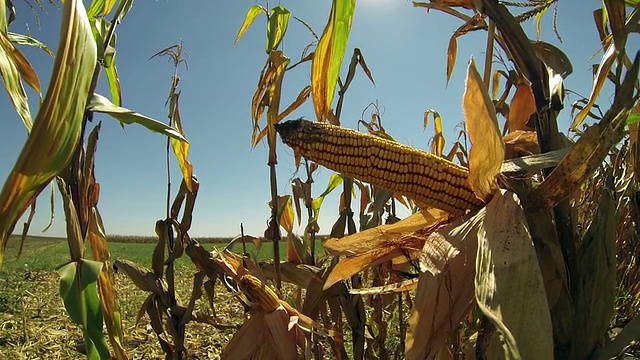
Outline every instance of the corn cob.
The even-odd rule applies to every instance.
[[[279,299],[274,291],[255,276],[247,274],[242,276],[239,282],[239,286],[241,290],[250,301],[258,306],[268,313],[275,311],[280,305]]]
[[[477,198],[470,187],[468,180],[468,169],[459,165],[423,151],[385,139],[337,126],[299,119],[277,124],[276,128],[284,143],[291,147],[295,153],[337,172],[409,197],[422,207],[434,207],[456,215],[463,215],[469,210],[480,209],[484,203]]]

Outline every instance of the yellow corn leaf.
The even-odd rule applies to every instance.
[[[380,245],[398,238],[402,235],[421,230],[433,225],[441,222],[447,218],[448,214],[442,211],[435,209],[430,209],[427,211],[423,210],[404,219],[394,224],[378,226],[340,239],[333,238],[328,240],[323,243],[324,249],[332,255],[341,255],[352,256],[364,253],[372,249],[381,247]]]
[[[261,6],[256,4],[251,6],[247,12],[245,19],[240,29],[234,42],[235,46],[242,37],[246,31],[252,24],[257,16],[262,12],[266,15],[268,11]]]
[[[307,85],[300,92],[294,102],[289,105],[283,112],[279,114],[278,119],[278,123],[298,108],[308,99],[311,93],[311,86]]]
[[[188,159],[189,143],[175,138],[171,138],[171,144],[183,176],[184,182],[190,192],[193,192],[192,181],[191,181],[193,174],[193,166]],[[180,92],[172,94],[170,107],[172,110],[172,118],[175,124],[176,131],[185,138],[183,127],[179,111],[179,100]]]
[[[481,310],[496,326],[504,341],[504,358],[510,359],[553,358],[553,334],[550,313],[542,276],[524,212],[516,195],[505,190],[501,190],[486,207],[486,214],[478,232],[478,250],[476,259],[475,296]],[[499,354],[488,354],[488,358],[497,358]]]
[[[444,135],[443,137],[442,120],[440,115],[435,109],[429,109],[424,114],[424,119],[423,126],[426,130],[428,123],[429,115],[433,115],[434,123],[434,136],[432,140],[431,148],[431,152],[436,155],[441,157],[444,149],[445,143]]]
[[[331,118],[331,104],[335,93],[335,89],[338,79],[341,66],[345,53],[352,22],[356,1],[354,0],[346,0],[342,1],[334,0],[332,5],[330,17],[328,23],[320,40],[316,48],[311,70],[312,82],[312,96],[317,119],[319,121],[324,121]]]
[[[498,71],[494,71],[494,73],[492,79],[492,98],[495,99],[498,97],[498,93],[500,86],[500,80],[502,76],[502,72]]]
[[[382,247],[371,250],[357,256],[342,259],[333,269],[324,283],[323,290],[326,290],[336,283],[342,280],[345,280],[358,273],[368,268],[382,263],[403,255],[402,250],[390,246]]]
[[[455,35],[451,36],[447,50],[447,67],[446,71],[447,85],[451,77],[455,64],[457,57],[457,34],[453,34]]]
[[[19,156],[0,193],[0,245],[0,265],[8,237],[13,230],[17,221],[29,205],[48,183],[67,165],[78,143],[88,94],[96,61],[96,47],[82,2],[77,0],[67,0],[64,5],[60,42],[46,96],[38,113],[32,130]]]
[[[571,129],[574,130],[582,123],[590,111],[599,95],[601,90],[614,63],[617,51],[614,43],[611,43],[604,54],[597,71],[595,77],[588,103],[581,109],[574,119],[571,125]]]
[[[527,124],[531,115],[536,112],[536,106],[534,97],[530,85],[521,82],[517,87],[516,91],[511,102],[508,120],[508,127],[510,132],[521,130],[528,130]]]
[[[463,106],[468,135],[472,145],[469,155],[469,184],[478,198],[487,201],[498,187],[497,176],[500,172],[501,166],[504,159],[504,144],[501,137],[494,107],[482,78],[476,68],[473,58],[469,63],[463,98]]]

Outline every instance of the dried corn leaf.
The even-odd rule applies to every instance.
[[[489,200],[494,191],[498,189],[497,176],[500,172],[501,165],[504,158],[504,144],[501,138],[493,103],[489,97],[487,89],[481,77],[476,68],[474,60],[471,59],[468,68],[463,99],[463,106],[468,135],[472,145],[469,155],[469,183],[477,197],[485,201]]]
[[[548,177],[537,188],[530,192],[523,203],[529,211],[540,211],[551,208],[571,195],[602,163],[612,147],[622,139],[627,117],[633,107],[632,95],[640,66],[640,54],[638,54],[631,69],[627,73],[624,81],[619,88],[612,105],[600,122],[589,127]]]
[[[368,288],[358,288],[350,289],[349,292],[350,294],[359,295],[385,295],[399,293],[412,290],[416,288],[418,283],[418,279],[412,279],[408,280],[405,280],[401,282],[387,285]]]
[[[574,119],[570,128],[574,130],[581,124],[589,113],[599,95],[602,88],[614,63],[617,51],[614,43],[611,43],[603,56],[596,73],[588,103],[581,109]]]
[[[227,344],[221,355],[221,358],[227,360],[240,360],[251,359],[252,357],[262,345],[266,342],[269,335],[264,325],[265,317],[264,312],[256,312],[249,318]]]
[[[114,263],[114,267],[119,271],[121,271],[128,276],[139,289],[157,294],[162,294],[166,288],[166,284],[155,276],[153,272],[139,265],[127,260],[116,260]]]
[[[535,131],[529,131],[517,130],[511,132],[502,138],[505,145],[505,159],[510,159],[519,158],[523,156],[536,154],[540,153],[537,134]]]
[[[82,1],[67,0],[64,5],[60,42],[52,73],[47,94],[37,115],[35,124],[19,156],[0,193],[0,245],[0,266],[8,237],[13,230],[18,219],[41,191],[68,163],[78,142],[87,98],[96,61],[96,48]]]
[[[518,84],[516,91],[511,102],[509,113],[508,124],[509,132],[520,130],[530,130],[527,124],[532,114],[536,113],[536,106],[534,97],[530,85],[525,82]]]
[[[443,347],[452,332],[467,313],[474,296],[474,286],[473,281],[475,270],[473,264],[476,255],[477,243],[475,238],[481,223],[485,217],[486,211],[483,207],[477,214],[470,218],[464,217],[448,225],[439,228],[436,232],[445,238],[459,253],[445,264],[437,276],[428,271],[420,273],[414,303],[409,320],[409,331],[406,336],[406,358],[411,360],[416,359],[434,358]]]
[[[431,153],[441,157],[443,156],[443,152],[445,145],[445,139],[443,135],[442,120],[440,115],[435,109],[429,109],[424,114],[423,126],[426,130],[428,123],[429,115],[433,115],[434,123],[434,137],[432,138],[431,149]]]
[[[475,294],[479,308],[494,324],[501,335],[503,341],[504,357],[508,359],[549,359],[553,358],[553,343],[551,319],[542,277],[535,250],[531,239],[524,212],[516,195],[502,189],[486,207],[486,215],[478,232],[478,251],[476,259]],[[488,358],[495,358],[499,354],[487,354]]]
[[[403,255],[402,250],[396,247],[388,246],[377,248],[356,256],[343,259],[337,264],[329,275],[322,289],[326,290],[339,281],[348,279],[351,277],[368,268],[382,263]]]

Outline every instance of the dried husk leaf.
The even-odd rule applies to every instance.
[[[464,217],[437,230],[459,253],[448,262],[437,276],[428,271],[420,273],[413,307],[409,320],[409,331],[406,336],[406,348],[405,355],[408,360],[434,358],[445,344],[451,333],[467,313],[474,296],[474,288],[473,281],[475,270],[473,264],[476,255],[477,243],[474,238],[485,216],[486,210],[482,208],[477,214],[471,217]]]
[[[543,281],[536,254],[529,232],[524,212],[516,195],[506,190],[501,190],[486,207],[486,215],[478,232],[478,251],[476,259],[475,294],[479,308],[495,325],[503,340],[504,357],[508,359],[553,359],[553,343],[551,319]],[[498,354],[487,354],[488,358],[503,357]]]
[[[579,271],[581,278],[578,287],[578,294],[576,298],[575,325],[572,346],[571,358],[578,359],[588,358],[606,335],[614,307],[614,300],[616,293],[616,252],[615,248],[617,220],[614,193],[613,177],[609,175],[602,193],[596,215],[580,246],[577,254]]]
[[[463,98],[463,106],[468,135],[472,145],[469,155],[469,183],[477,197],[485,201],[489,200],[491,196],[498,188],[497,179],[504,157],[504,144],[500,135],[495,109],[482,78],[476,68],[473,58],[469,63]]]

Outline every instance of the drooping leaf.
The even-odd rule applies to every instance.
[[[26,93],[21,80],[16,57],[14,51],[17,51],[4,33],[0,32],[0,73],[4,81],[4,85],[14,108],[15,108],[29,132],[33,126]]]
[[[495,110],[493,103],[489,97],[487,89],[481,77],[476,68],[473,58],[469,63],[463,99],[463,106],[468,135],[472,145],[469,155],[469,182],[476,196],[487,201],[498,187],[497,179],[504,156],[504,145],[501,138]]]
[[[501,190],[486,207],[486,214],[478,232],[478,249],[475,265],[476,269],[475,282],[475,295],[478,305],[485,316],[491,320],[502,335],[504,354],[488,354],[488,358],[503,357],[508,359],[529,358],[553,358],[553,336],[551,318],[543,281],[534,246],[529,231],[525,214],[516,195],[505,190]]]
[[[77,0],[67,0],[64,5],[62,21],[61,38],[54,65],[48,91],[38,112],[34,126],[19,156],[0,193],[0,255],[0,264],[8,236],[13,230],[18,219],[29,205],[48,183],[67,165],[78,142],[87,98],[96,61],[96,48],[82,2]]]
[[[30,36],[16,33],[8,32],[7,34],[8,38],[11,42],[15,44],[31,46],[40,48],[48,54],[53,57],[54,55],[52,51],[42,42]]]
[[[344,57],[354,14],[356,1],[354,0],[346,0],[342,1],[334,0],[332,6],[329,21],[317,46],[312,64],[312,69],[311,73],[312,81],[312,96],[317,119],[319,121],[323,121],[330,118],[331,104],[333,99],[341,65]]]
[[[193,166],[188,159],[188,155],[190,144],[187,142],[175,138],[171,138],[170,141],[179,166],[183,176],[183,180],[190,192],[193,191],[192,182],[191,180],[193,176]],[[170,110],[172,115],[171,118],[175,124],[175,128],[184,139],[185,135],[179,110],[179,99],[180,93],[178,92],[172,94],[170,102]]]
[[[335,173],[331,175],[331,176],[324,192],[319,196],[313,200],[312,205],[315,219],[317,220],[319,216],[320,210],[325,197],[330,193],[343,182],[343,177],[339,174]]]
[[[612,42],[604,54],[594,78],[593,86],[590,94],[588,103],[581,109],[574,119],[571,125],[571,129],[575,130],[584,120],[593,106],[600,93],[601,90],[614,63],[617,51],[614,44]]]
[[[267,14],[267,10],[261,6],[257,4],[251,6],[247,12],[245,19],[238,33],[234,42],[234,45],[238,43],[238,42],[242,37],[246,31],[252,24],[257,16],[261,13]]]
[[[79,260],[62,266],[57,271],[60,276],[60,295],[67,311],[70,317],[83,331],[87,355],[87,359],[110,359],[110,354],[107,344],[102,332],[103,322],[103,317],[97,289],[97,280],[104,263],[87,260]]]
[[[289,10],[280,5],[275,7],[271,11],[267,28],[267,41],[266,52],[268,53],[272,50],[278,49],[277,48],[284,37],[286,32],[291,14]]]
[[[508,123],[509,132],[520,130],[528,130],[529,128],[527,124],[531,115],[536,112],[536,106],[534,97],[530,85],[521,82],[517,87],[516,91],[512,99],[509,112]]]
[[[87,106],[87,110],[107,114],[119,121],[126,124],[137,123],[151,131],[163,134],[177,140],[186,142],[187,140],[175,129],[159,121],[125,108],[116,106],[103,96],[94,93],[91,97]]]
[[[278,121],[282,120],[302,105],[309,97],[311,93],[311,86],[307,85],[300,92],[297,97],[283,112],[278,115]]]
[[[455,34],[449,39],[449,44],[447,50],[447,65],[446,72],[447,84],[451,77],[455,64],[457,57],[457,37]]]
[[[118,7],[116,10],[117,17],[117,21],[121,22],[131,9],[133,5],[134,1],[135,0],[120,0]]]
[[[429,115],[432,115],[434,120],[434,137],[432,138],[431,149],[431,153],[441,157],[444,149],[445,144],[445,140],[443,135],[442,120],[439,112],[433,109],[429,109],[424,113],[424,117],[423,126],[425,130],[427,128],[428,124]]]

